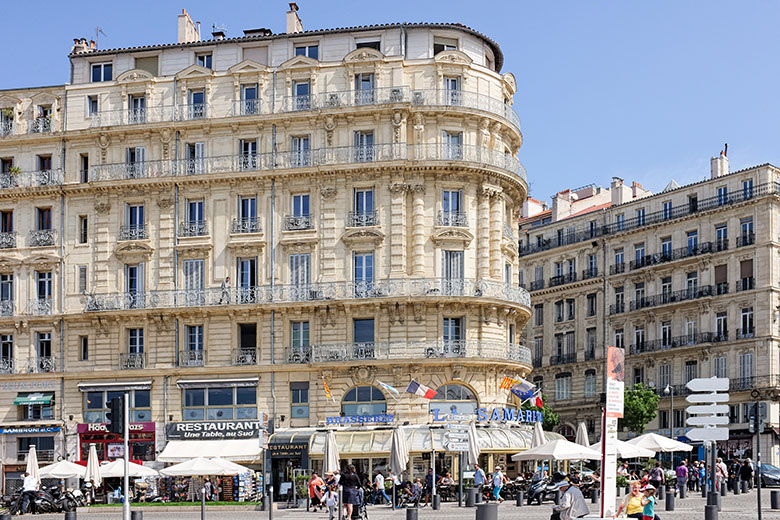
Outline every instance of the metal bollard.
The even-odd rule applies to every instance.
[[[780,509],[780,491],[774,491],[774,490],[770,492],[771,508],[772,510]]]
[[[707,498],[708,494],[708,487],[706,484],[702,486],[701,490],[701,494],[702,498]]]
[[[143,512],[141,511],[131,511],[131,520],[143,520]]]
[[[440,504],[440,500],[441,496],[437,493],[438,494],[433,495],[432,502],[432,509],[435,510],[440,510],[441,506]]]
[[[476,515],[476,520],[498,520],[498,503],[484,503],[477,506]]]
[[[484,496],[483,495],[482,489],[483,488],[479,487],[474,489],[476,489],[476,495],[475,504],[479,504],[483,503]]]
[[[719,512],[721,511],[721,494],[717,493],[714,494],[717,507]]]
[[[720,495],[723,497],[727,496],[727,486],[724,482],[723,484],[722,482],[720,490]]]
[[[658,500],[664,500],[666,492],[665,491],[665,487],[664,485],[660,485],[658,489]]]
[[[417,507],[406,508],[406,520],[418,520],[418,511],[419,511]]]
[[[523,491],[518,491],[516,497],[516,506],[518,507],[522,507],[524,502],[524,495]]]
[[[0,520],[11,520],[11,518],[12,518],[10,514],[0,514]]]
[[[733,487],[732,491],[734,495],[739,495],[740,493],[740,487],[739,482],[735,481],[733,484],[732,489]]]
[[[706,505],[705,508],[705,520],[718,520],[718,511],[717,506],[713,505]]]
[[[477,488],[468,488],[466,491],[465,503],[465,507],[475,507],[477,491]]]
[[[742,481],[741,484],[741,491],[744,495],[744,493],[748,493],[749,489],[749,482],[747,481]]]
[[[674,500],[675,498],[673,493],[668,493],[667,495],[666,493],[665,506],[665,510],[668,511],[674,511]]]
[[[591,503],[593,504],[597,504],[601,501],[599,499],[600,497],[600,490],[598,489],[592,489],[591,492]]]
[[[65,520],[76,520],[77,516],[75,511],[70,511],[72,512],[65,512],[65,517],[64,515]],[[5,516],[7,515],[2,515]]]

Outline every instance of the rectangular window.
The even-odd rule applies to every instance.
[[[196,55],[196,65],[207,68],[212,69],[212,53],[201,53]]]
[[[80,154],[79,158],[80,164],[80,182],[85,183],[89,182],[89,154]]]
[[[717,202],[718,206],[727,204],[728,200],[728,190],[727,186],[721,186],[717,188]]]
[[[126,164],[125,171],[127,179],[141,178],[146,177],[145,158],[145,147],[139,147],[130,147],[126,148]]]
[[[661,323],[661,347],[668,348],[672,346],[672,329],[670,321],[666,321]]]
[[[672,259],[672,239],[668,237],[661,239],[661,245],[662,257],[664,261],[668,261]]]
[[[128,330],[128,353],[133,354],[142,354],[144,351],[144,330],[141,328],[132,328]]]
[[[719,378],[727,378],[727,358],[725,355],[713,357],[713,372],[712,376]]]
[[[112,63],[100,63],[92,64],[91,69],[92,74],[91,78],[92,82],[97,82],[112,81],[113,78],[112,73]]]
[[[753,179],[748,179],[742,182],[743,189],[743,195],[744,199],[751,199],[753,196]]]
[[[671,365],[667,363],[659,364],[659,382],[657,388],[663,390],[666,386],[671,385]]]
[[[291,419],[304,419],[309,417],[309,382],[290,382],[291,406],[291,411],[290,415]]]
[[[535,326],[542,326],[544,322],[543,304],[538,304],[534,306],[534,322]]]
[[[14,278],[13,274],[0,274],[0,316],[10,316],[14,314]]]
[[[624,329],[616,329],[615,331],[614,338],[615,338],[614,342],[614,346],[618,348],[625,348],[625,346]]]
[[[588,277],[595,277],[598,273],[598,269],[597,256],[594,254],[589,254],[587,258]]]
[[[88,217],[84,215],[79,216],[79,234],[78,239],[80,244],[86,244],[88,241]]]
[[[624,251],[621,247],[621,249],[616,249],[615,252],[615,262],[616,266],[622,266],[624,263]]]
[[[79,359],[82,361],[89,361],[89,341],[87,336],[80,336],[79,338],[80,354]]]
[[[636,224],[637,226],[641,226],[645,225],[645,219],[646,213],[645,208],[640,208],[636,210]]]
[[[187,115],[187,119],[201,119],[206,117],[206,103],[205,92],[202,88],[188,91],[188,99],[189,103]]]
[[[292,109],[298,111],[308,110],[311,108],[310,87],[310,82],[308,81],[292,81],[292,100],[293,104]]]
[[[457,76],[444,76],[443,81],[443,86],[444,104],[456,106],[461,104],[462,100],[461,87],[461,77]]]
[[[615,302],[614,307],[615,313],[620,313],[624,312],[624,289],[621,285],[621,287],[615,287]]]
[[[739,338],[752,338],[754,335],[754,328],[753,307],[747,308],[742,308],[740,318],[740,322],[741,328],[739,332]]]
[[[716,251],[722,251],[728,249],[728,240],[727,227],[725,224],[723,225],[716,226],[715,231],[716,237],[716,241],[715,245]]]
[[[694,213],[698,211],[698,199],[696,195],[689,195],[688,198],[688,208],[690,213]]]
[[[726,340],[728,336],[727,319],[727,312],[718,312],[716,315],[715,329],[716,329],[716,341],[722,341]]]
[[[315,60],[319,59],[318,45],[304,45],[295,47],[294,52],[296,56],[305,56]]]
[[[310,336],[309,329],[309,321],[300,321],[298,322],[291,322],[291,347],[300,349],[307,348],[309,345]]]
[[[357,49],[362,48],[369,48],[374,49],[379,51],[380,49],[380,41],[376,40],[370,40],[372,41],[368,41],[356,42],[356,47]]]
[[[555,319],[556,323],[561,322],[564,320],[564,302],[561,300],[555,302]]]
[[[688,384],[687,383],[694,379],[698,377],[698,362],[694,360],[690,360],[685,362],[684,369],[684,383]]]
[[[183,420],[187,421],[218,420],[236,420],[257,419],[257,413],[256,398],[257,390],[255,386],[248,387],[218,387],[188,388],[183,390]]]
[[[595,359],[596,350],[597,342],[597,333],[596,328],[588,328],[586,331],[586,343],[585,358],[586,360]]]
[[[621,231],[625,229],[625,215],[623,214],[620,214],[616,215],[616,229],[617,231]]]
[[[672,218],[672,202],[670,201],[666,201],[664,202],[663,203],[663,220],[667,220]]]
[[[740,234],[738,246],[744,246],[754,244],[753,220],[752,218],[748,218],[740,220]]]
[[[239,161],[239,169],[243,171],[249,171],[257,169],[257,139],[241,139],[239,142],[239,152],[240,156]]]
[[[374,267],[374,256],[373,252],[367,253],[363,253],[353,252],[353,273],[356,295],[358,297],[367,297],[372,294]]]
[[[738,369],[739,371],[738,375],[739,379],[746,383],[752,378],[754,374],[753,365],[753,352],[746,352],[739,355],[739,365]],[[745,388],[747,387],[744,383],[741,387]]]
[[[697,254],[698,250],[698,231],[691,231],[687,233],[687,243],[688,255],[692,255]]]
[[[296,194],[292,196],[292,215],[295,217],[308,217],[310,214],[310,198],[309,194]]]
[[[691,272],[686,274],[686,289],[688,294],[688,298],[693,298],[697,297],[698,293],[698,272]]]
[[[672,282],[672,277],[664,277],[661,281],[661,302],[665,304],[671,302]]]
[[[202,352],[204,349],[204,332],[203,325],[187,325],[186,330],[187,342],[186,346],[188,352]]]
[[[308,135],[303,136],[295,136],[291,137],[290,152],[290,162],[292,167],[302,167],[311,165],[310,144],[310,139]]]
[[[8,372],[12,370],[12,366],[14,355],[13,343],[14,339],[12,334],[2,334],[0,337],[0,372]]]
[[[645,379],[644,376],[644,367],[634,367],[633,372],[633,383],[634,385],[643,384]]]
[[[534,337],[534,358],[539,360],[543,357],[544,351],[544,337]]]
[[[355,104],[357,105],[374,104],[374,90],[375,86],[374,81],[374,73],[356,73],[354,79],[354,84]]]
[[[128,123],[133,124],[139,124],[147,122],[146,101],[146,95],[130,95],[128,98]]]
[[[566,319],[569,320],[574,320],[575,318],[575,299],[567,299],[566,302]]]
[[[645,247],[644,243],[635,245],[635,267],[641,267],[644,265],[645,251]]]
[[[5,210],[0,212],[0,232],[5,233],[13,233],[14,229],[13,214],[13,210]]]
[[[238,295],[240,303],[250,303],[255,301],[255,290],[257,283],[257,257],[251,257],[249,258],[237,258],[237,273],[239,293]]]
[[[572,380],[571,375],[563,375],[559,374],[555,380],[555,395],[556,400],[566,400],[571,399],[571,386]]]
[[[39,302],[51,300],[53,291],[53,276],[51,271],[41,272],[43,271],[35,271],[36,288],[37,298]]]
[[[685,330],[686,340],[687,344],[696,344],[696,321],[690,319],[685,322]]]
[[[38,332],[36,335],[36,346],[37,354],[41,361],[47,360],[51,360],[52,355],[51,332]],[[53,371],[53,368],[48,369],[44,371]]]
[[[445,131],[442,132],[442,141],[443,145],[442,154],[444,159],[455,160],[461,159],[463,156],[463,132]]]
[[[195,142],[193,143],[186,143],[185,148],[186,159],[185,166],[185,171],[187,175],[202,174],[206,172],[205,161],[205,142]]]
[[[353,198],[353,217],[350,225],[355,227],[370,226],[376,225],[377,221],[373,206],[374,196],[374,189],[355,188]]]
[[[93,117],[99,113],[98,96],[96,95],[92,95],[87,97],[87,117]]]
[[[433,52],[434,56],[437,54],[446,50],[458,50],[458,39],[439,37],[434,37]]]
[[[353,341],[356,343],[374,343],[374,318],[368,319],[353,319]]]
[[[36,208],[36,228],[38,231],[51,230],[52,228],[52,213],[51,208]]]
[[[78,266],[78,290],[79,294],[87,294],[87,273],[88,273],[86,265]]]
[[[645,331],[644,326],[635,326],[634,330],[635,334],[634,339],[634,344],[637,352],[640,352],[644,351],[645,343]]]
[[[130,308],[143,308],[144,304],[145,278],[144,273],[145,267],[143,262],[138,264],[125,264],[124,270],[125,278],[125,291],[128,296],[129,304]]]
[[[587,295],[587,316],[590,317],[597,315],[597,293],[592,293]]]

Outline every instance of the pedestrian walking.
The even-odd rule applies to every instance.
[[[374,491],[372,499],[372,504],[376,504],[376,498],[380,495],[384,497],[388,504],[392,504],[392,500],[388,496],[385,489],[385,479],[380,470],[376,470],[373,484],[374,488]]]
[[[740,481],[748,481],[748,487],[750,488],[752,484],[753,476],[753,471],[748,459],[743,461],[741,466],[740,473]]]
[[[502,489],[507,480],[505,476],[502,472],[500,466],[497,466],[492,477],[493,491],[494,498],[499,502],[503,502],[505,500],[499,495]]]
[[[649,472],[648,479],[649,484],[653,485],[656,489],[665,483],[665,477],[663,469],[660,462],[658,460],[655,465]]]
[[[687,460],[683,459],[676,469],[677,485],[678,492],[682,495],[682,494],[686,488],[688,475]],[[653,491],[656,489],[654,487]]]
[[[486,476],[484,471],[478,464],[474,464],[474,469],[475,467],[473,483],[474,481],[474,487],[477,488],[477,493],[481,495],[483,491],[482,490],[486,480]]]

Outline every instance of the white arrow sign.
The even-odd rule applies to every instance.
[[[469,437],[467,432],[455,432],[451,431],[446,433],[447,440],[454,441],[468,441]]]
[[[468,425],[451,423],[446,425],[446,428],[451,431],[458,431],[467,432],[468,430]]]
[[[729,378],[717,378],[713,377],[711,378],[697,378],[693,379],[686,384],[686,387],[693,392],[704,392],[729,391]]]
[[[445,444],[446,448],[451,451],[461,451],[466,452],[469,448],[469,442],[450,442]]]
[[[688,425],[695,426],[725,425],[729,424],[729,416],[718,416],[712,415],[710,416],[697,416],[689,417],[686,421]]]
[[[686,410],[690,415],[699,414],[729,414],[729,405],[719,405],[711,404],[709,405],[696,405],[687,407]]]
[[[721,441],[728,440],[729,436],[729,428],[694,428],[687,432],[686,436],[690,439],[696,441]]]
[[[712,393],[710,394],[693,394],[686,397],[686,401],[690,403],[724,403],[729,401],[729,394],[724,394]]]

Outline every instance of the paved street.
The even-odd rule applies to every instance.
[[[729,496],[724,499],[719,520],[751,520],[757,518],[756,503],[756,494],[753,492],[747,495]],[[665,512],[663,502],[657,512],[662,520],[678,520],[703,519],[705,500],[698,496],[676,501],[675,512]],[[499,519],[549,520],[552,505],[518,507],[507,501],[499,506]],[[419,509],[419,520],[445,517],[449,520],[472,520],[475,516],[475,509],[458,508],[456,503],[444,503],[440,511],[434,511],[427,507]],[[242,519],[263,520],[268,518],[268,512],[224,510],[219,511],[209,510],[207,514],[207,520],[232,520],[238,517]],[[168,520],[172,517],[187,520],[198,520],[200,516],[199,510],[169,511],[144,511],[144,520]],[[322,520],[327,519],[327,513],[308,513],[304,510],[280,510],[274,512],[273,520],[294,520],[299,519]],[[371,520],[405,520],[405,511],[401,510],[394,512],[385,506],[369,506],[368,514]],[[121,520],[121,510],[117,508],[106,509],[102,508],[79,513],[79,518],[90,520]],[[769,510],[770,501],[769,490],[763,490],[763,519],[780,520],[780,511]],[[42,515],[34,517],[37,520],[61,520],[64,515]]]

